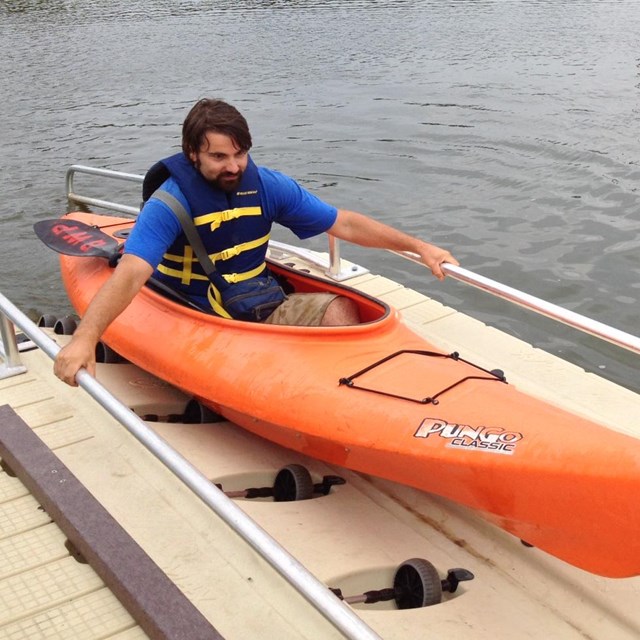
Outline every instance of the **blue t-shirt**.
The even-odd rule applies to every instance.
[[[321,200],[300,186],[295,180],[281,173],[262,167],[257,167],[262,184],[261,194],[263,215],[269,220],[287,227],[301,239],[312,237],[326,231],[335,223],[337,216],[337,209]],[[125,245],[125,253],[135,255],[144,260],[155,269],[168,249],[182,232],[181,224],[169,207],[161,201],[151,198],[144,206]],[[173,179],[169,178],[161,187],[178,199],[189,212],[190,209],[186,199]]]

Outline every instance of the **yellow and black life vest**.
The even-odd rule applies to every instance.
[[[257,168],[250,157],[237,191],[227,193],[209,183],[183,154],[180,153],[163,160],[152,168],[148,175],[169,175],[174,179],[189,204],[189,211],[204,246],[217,270],[228,283],[244,282],[253,278],[267,275],[265,259],[272,224],[264,217],[261,204],[261,184]],[[211,283],[185,236],[181,234],[165,254],[157,269],[170,282],[174,282],[187,295],[207,297],[214,311],[225,316],[229,315],[222,309],[219,291]],[[145,184],[146,192],[153,191],[153,185]]]

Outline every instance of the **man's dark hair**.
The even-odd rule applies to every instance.
[[[198,152],[205,142],[207,133],[216,132],[229,136],[240,150],[247,151],[252,147],[252,141],[247,122],[240,112],[233,106],[221,100],[215,99],[203,98],[192,107],[183,124],[182,133],[182,150],[188,156],[193,152]]]

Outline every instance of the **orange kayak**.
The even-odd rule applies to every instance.
[[[170,300],[145,287],[103,336],[107,344],[130,361],[183,390],[229,420],[272,441],[327,462],[388,479],[451,499],[481,512],[489,520],[528,543],[587,571],[610,577],[640,575],[640,511],[635,507],[640,490],[640,441],[614,431],[521,392],[496,374],[482,369],[458,356],[440,351],[409,328],[393,308],[350,288],[276,265],[298,291],[335,290],[357,301],[364,323],[346,327],[292,327],[248,323],[207,315]],[[61,256],[61,273],[70,299],[80,317],[112,270],[104,258]],[[133,220],[75,212],[65,217],[101,227],[105,233],[118,235],[133,224]]]

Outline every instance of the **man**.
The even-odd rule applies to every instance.
[[[201,306],[225,317],[241,317],[234,314],[233,298],[236,291],[257,291],[255,309],[267,309],[265,318],[256,310],[254,320],[277,324],[310,325],[344,325],[357,323],[359,319],[356,305],[348,298],[331,294],[294,294],[287,297],[274,284],[264,263],[271,224],[277,222],[289,228],[301,239],[327,232],[343,240],[365,246],[417,253],[438,279],[445,278],[441,266],[444,262],[459,264],[448,251],[408,235],[356,212],[334,208],[312,195],[287,176],[254,164],[249,155],[252,141],[246,120],[234,107],[220,100],[202,99],[192,108],[184,122],[182,133],[182,152],[162,161],[152,168],[145,179],[144,192],[153,192],[144,206],[126,243],[124,253],[111,277],[94,297],[70,343],[59,352],[54,365],[55,375],[75,387],[75,374],[84,366],[92,375],[95,371],[95,347],[105,329],[129,304],[151,275],[181,292]],[[175,198],[192,219],[207,252],[215,265],[215,276],[208,277],[185,236],[170,198]],[[272,292],[265,306],[260,297],[263,288]]]

